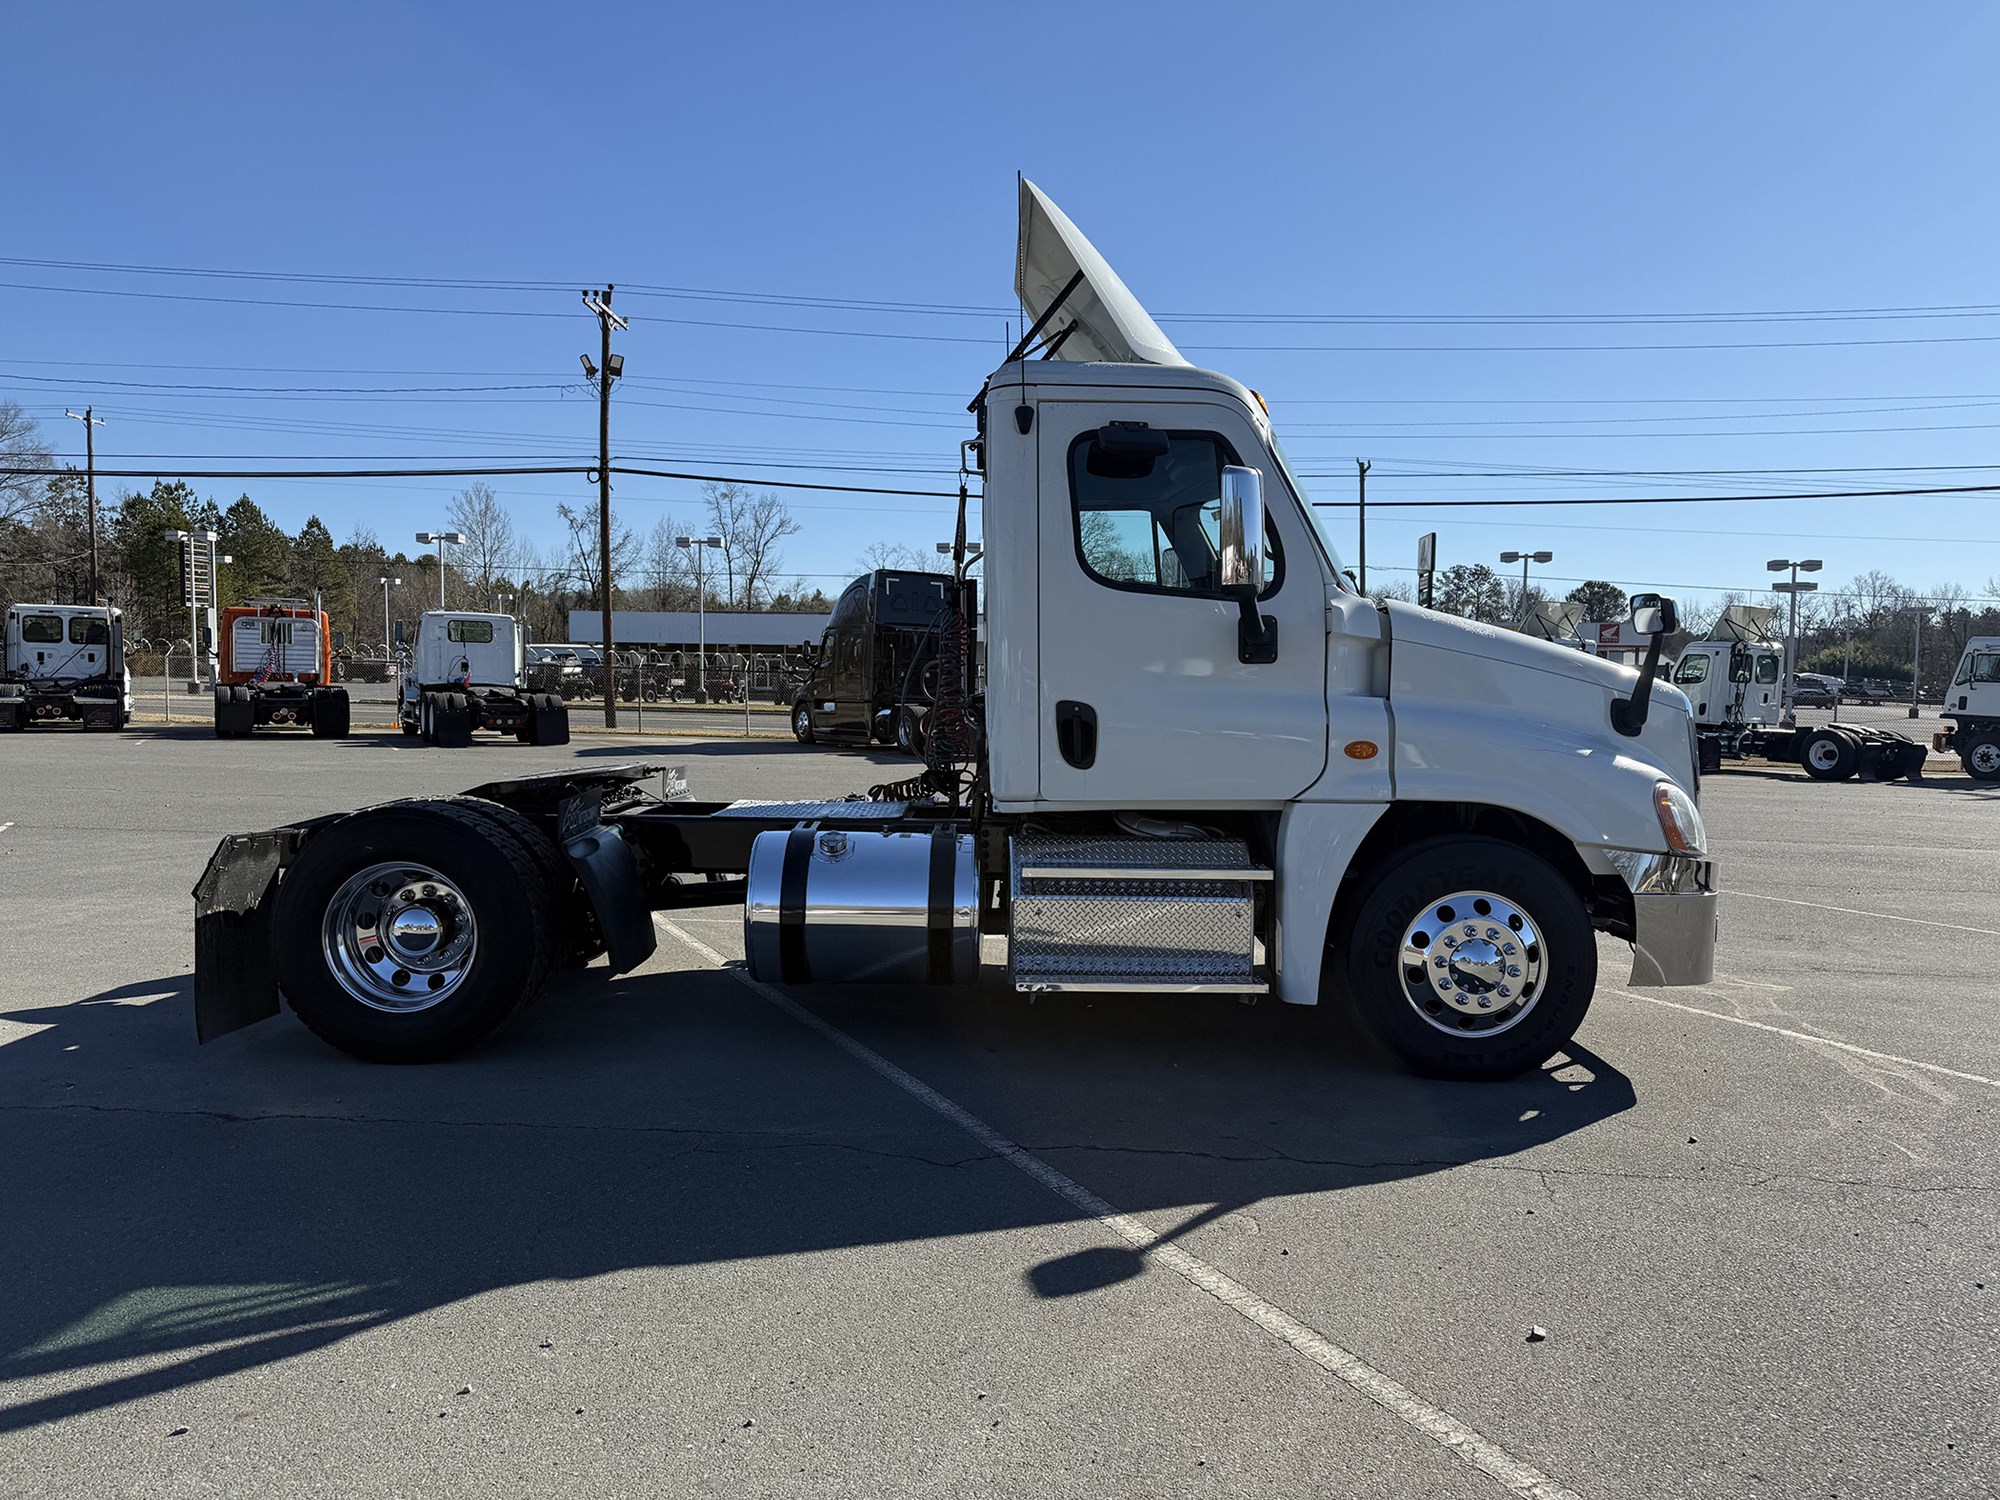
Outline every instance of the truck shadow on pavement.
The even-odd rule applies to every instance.
[[[707,1265],[1081,1222],[1086,1248],[1009,1271],[1032,1298],[1088,1295],[1146,1273],[1146,1262],[1025,1174],[722,970],[567,978],[486,1046],[457,1062],[422,1068],[366,1067],[325,1048],[288,1014],[197,1050],[185,974],[0,1017],[30,1031],[0,1045],[0,1264],[0,1431],[18,1430],[270,1364],[487,1292],[575,1281],[633,1268]],[[1510,1083],[1473,1085],[1426,1082],[1359,1055],[1315,1014],[1275,1005],[1176,1005],[1069,996],[1032,1005],[990,983],[950,1000],[874,990],[801,992],[802,1003],[1101,1196],[1174,1238],[1269,1198],[1348,1191],[1483,1164],[1518,1175],[1523,1205],[1542,1202],[1535,1167],[1512,1159],[1632,1108],[1631,1081],[1581,1049]],[[483,1337],[524,1348],[564,1333],[561,1295],[543,1291],[508,1305]]]

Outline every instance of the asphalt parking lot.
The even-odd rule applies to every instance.
[[[728,966],[742,946],[733,910],[674,914],[639,974],[574,973],[476,1054],[434,1068],[369,1068],[328,1050],[287,1015],[197,1049],[191,1020],[191,886],[218,835],[403,795],[450,792],[567,757],[668,759],[704,798],[836,795],[908,773],[901,758],[735,739],[430,750],[392,735],[231,741],[177,725],[106,735],[38,731],[0,742],[0,849],[11,884],[0,1002],[0,1488],[10,1495],[772,1495],[1969,1496],[1995,1493],[2000,1315],[1996,1018],[2000,792],[1948,774],[1917,784],[1817,784],[1775,768],[1708,777],[1702,796],[1727,895],[1716,983],[1694,991],[1627,991],[1623,946],[1603,939],[1600,992],[1573,1054],[1508,1085],[1432,1084],[1384,1068],[1309,1010],[1227,1003],[1017,998],[991,979],[974,994],[756,989]]]

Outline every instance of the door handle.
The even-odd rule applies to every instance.
[[[1056,706],[1056,732],[1059,751],[1066,762],[1076,769],[1088,769],[1094,764],[1098,735],[1097,717],[1093,706],[1074,700],[1059,700]]]

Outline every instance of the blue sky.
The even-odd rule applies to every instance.
[[[999,356],[1011,299],[1015,171],[1035,177],[1093,239],[1189,356],[1259,387],[1318,498],[1351,499],[1354,457],[1371,457],[1370,499],[1423,501],[1900,488],[1999,481],[2000,333],[1991,59],[2000,53],[2000,9],[1976,5],[1108,5],[759,5],[581,8],[498,4],[10,7],[0,139],[8,143],[6,257],[313,275],[551,282],[545,289],[334,285],[0,264],[0,397],[28,405],[66,454],[82,446],[62,407],[98,407],[101,463],[171,466],[162,455],[425,462],[594,452],[595,404],[574,382],[597,336],[576,289],[609,281],[754,299],[618,294],[628,375],[614,417],[614,451],[700,471],[927,489],[948,485],[967,399]],[[1712,505],[1377,511],[1370,519],[1371,568],[1410,565],[1418,532],[1439,530],[1441,564],[1549,547],[1549,575],[1698,589],[1759,584],[1767,556],[1824,556],[1829,583],[1877,566],[1918,587],[2000,576],[1991,495]],[[798,492],[786,570],[832,587],[874,538],[928,547],[950,531],[946,501]],[[454,481],[201,483],[225,502],[245,487],[288,528],[317,511],[340,536],[363,523],[396,547],[440,520]],[[556,500],[589,498],[580,478],[495,481],[526,532],[553,542]],[[694,513],[694,486],[632,478],[617,493],[629,524]],[[1844,315],[1769,321],[1630,321],[1631,316],[1817,311]],[[901,312],[758,301],[852,299],[962,310]],[[512,384],[544,389],[382,392],[379,387]],[[1855,318],[1847,309],[1986,309]],[[1221,314],[1388,321],[1256,322]],[[1352,512],[1330,522],[1351,561]]]

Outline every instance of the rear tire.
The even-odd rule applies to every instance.
[[[1587,912],[1576,890],[1549,864],[1515,845],[1487,837],[1449,836],[1419,841],[1373,871],[1347,919],[1336,925],[1331,956],[1349,1012],[1362,1031],[1416,1073],[1461,1081],[1501,1079],[1533,1069],[1569,1042],[1588,1010],[1597,977],[1597,953]]]
[[[1983,783],[2000,782],[2000,731],[1977,732],[1963,740],[1960,748],[1961,762],[1968,776]]]
[[[332,824],[307,842],[276,894],[272,939],[282,992],[302,1022],[329,1044],[364,1060],[413,1063],[441,1060],[480,1042],[544,985],[556,954],[554,902],[539,861],[501,819],[454,802],[412,801],[365,810]],[[387,935],[377,944],[367,936],[396,923],[378,913],[393,911],[398,920],[413,912],[409,941],[420,944],[434,930],[436,953],[459,949],[453,967],[428,974],[419,957],[390,973],[398,959]],[[398,906],[403,890],[431,894]]]
[[[1809,777],[1822,781],[1844,780],[1855,774],[1859,760],[1859,746],[1851,737],[1836,729],[1828,728],[1814,731],[1806,736],[1799,746],[1799,760]]]

